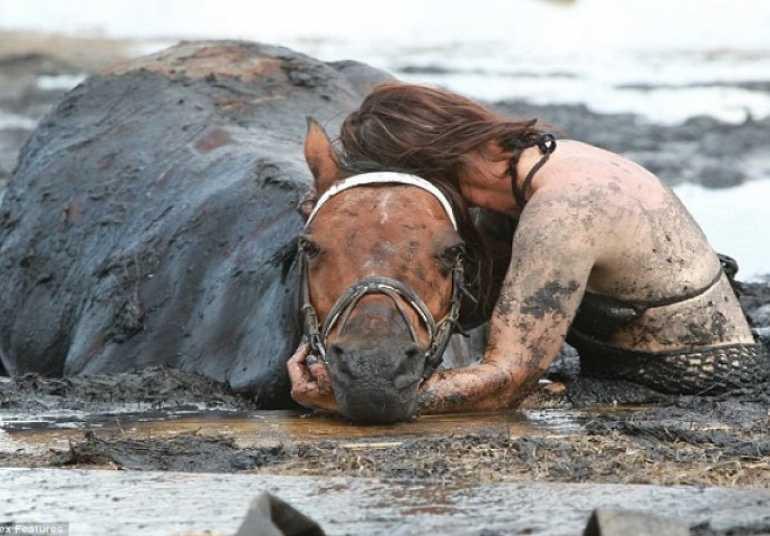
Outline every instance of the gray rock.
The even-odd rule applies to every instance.
[[[754,310],[749,312],[749,316],[754,325],[758,327],[766,327],[770,326],[770,304],[766,304]]]
[[[703,168],[700,173],[701,177],[701,184],[708,188],[727,188],[737,186],[745,182],[747,178],[745,174],[738,169],[732,168],[726,168],[722,166],[714,165],[708,165]]]
[[[253,500],[242,524],[234,536],[324,536],[324,532],[318,524],[279,498],[267,492],[263,492]]]

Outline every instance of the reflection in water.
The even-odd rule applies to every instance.
[[[312,441],[331,439],[356,443],[392,445],[409,438],[448,437],[454,434],[483,433],[506,434],[512,437],[566,435],[580,432],[588,414],[582,411],[559,409],[542,409],[517,412],[477,414],[435,415],[421,417],[415,421],[386,426],[358,426],[333,417],[303,414],[291,411],[261,411],[245,413],[218,412],[214,411],[189,413],[163,412],[88,415],[77,418],[17,418],[0,420],[0,452],[24,447],[43,448],[64,448],[71,440],[82,439],[84,430],[95,430],[100,436],[138,439],[167,438],[186,433],[195,433],[209,435],[221,434],[232,437],[242,447],[274,445],[278,443]]]

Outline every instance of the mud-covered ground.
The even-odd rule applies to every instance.
[[[542,390],[528,401],[527,406],[547,407],[567,415],[580,415],[578,429],[552,434],[546,430],[520,434],[513,429],[492,425],[467,431],[447,424],[445,434],[399,435],[377,429],[367,434],[341,422],[337,438],[264,436],[256,447],[228,432],[179,430],[179,434],[125,433],[134,416],[129,416],[116,431],[82,424],[67,446],[40,451],[21,450],[0,452],[0,466],[96,467],[203,472],[267,472],[275,474],[369,476],[403,480],[428,478],[443,483],[535,480],[578,482],[684,484],[770,487],[770,392],[760,390],[729,397],[666,397],[625,385],[571,378],[565,389]],[[204,408],[237,412],[253,410],[253,403],[230,393],[225,386],[174,371],[155,369],[108,378],[102,377],[56,380],[27,376],[0,383],[0,414],[37,414],[66,409],[92,413],[113,412],[127,405],[143,404],[145,413],[167,412],[169,416],[183,408]],[[293,417],[306,429],[328,425],[326,417]],[[483,420],[494,423],[496,418],[486,415]],[[611,400],[621,405],[613,407],[604,403]]]
[[[427,437],[353,434],[325,439],[267,438],[260,446],[245,445],[227,433],[181,433],[169,436],[135,435],[83,425],[66,446],[40,450],[0,450],[0,466],[93,467],[228,472],[266,472],[279,474],[369,476],[399,479],[431,479],[442,483],[529,480],[753,486],[770,487],[770,395],[765,388],[731,397],[669,397],[624,384],[600,382],[578,378],[576,357],[568,353],[552,368],[551,377],[559,382],[548,386],[528,401],[529,406],[547,407],[582,416],[579,431],[554,434],[518,434],[496,426],[468,431],[460,427],[447,427],[446,434]],[[581,106],[537,106],[519,102],[498,103],[501,109],[521,115],[540,115],[569,135],[627,154],[663,176],[718,187],[729,187],[750,179],[747,164],[770,150],[770,119],[753,120],[735,126],[707,117],[695,118],[676,126],[653,125],[626,114],[597,114]],[[187,408],[246,413],[256,409],[254,402],[230,393],[227,388],[212,381],[171,370],[153,369],[107,377],[45,379],[32,376],[0,380],[0,428],[11,422],[7,415],[39,415],[65,411],[104,415],[129,406],[138,411],[171,412]],[[17,153],[36,123],[63,94],[68,83],[127,54],[128,45],[92,43],[90,56],[86,47],[57,45],[58,54],[51,54],[52,46],[13,46],[8,34],[0,36],[0,106],[0,200],[4,183],[12,173]],[[750,285],[743,302],[759,334],[770,338],[770,283]],[[311,428],[318,417],[312,415],[303,421]]]
[[[432,427],[423,435],[379,427],[367,431],[341,422],[322,440],[312,430],[329,427],[329,418],[317,415],[293,416],[293,428],[301,431],[290,436],[265,428],[256,428],[254,440],[229,432],[227,426],[193,430],[170,423],[163,434],[147,431],[125,432],[142,414],[119,415],[121,408],[172,418],[181,410],[211,411],[257,416],[255,402],[231,393],[224,385],[178,371],[150,369],[104,377],[47,379],[29,375],[0,382],[0,416],[13,415],[4,425],[12,438],[18,430],[13,421],[19,415],[49,415],[53,413],[113,414],[117,427],[92,426],[86,418],[63,446],[42,449],[0,449],[0,466],[82,468],[108,468],[205,472],[262,472],[271,474],[360,476],[402,480],[425,479],[445,484],[537,480],[568,482],[635,483],[770,487],[770,388],[765,385],[748,392],[716,397],[668,396],[626,383],[580,378],[576,356],[567,350],[549,372],[555,383],[543,387],[525,402],[525,408],[547,408],[575,421],[575,426],[555,430],[504,426],[506,416],[478,416],[483,425],[471,428],[448,421],[443,428]],[[760,314],[770,294],[766,285],[751,284],[743,298],[749,312],[765,320],[759,330],[767,332],[766,318]],[[45,432],[61,425],[44,426],[30,442],[44,444]]]

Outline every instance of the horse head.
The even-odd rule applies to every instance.
[[[331,143],[320,125],[311,120],[305,143],[305,157],[314,177],[317,197],[313,206],[306,208],[307,223],[299,241],[299,256],[303,279],[302,306],[306,336],[310,338],[311,348],[326,364],[340,413],[355,421],[393,422],[411,418],[416,412],[419,385],[438,365],[449,337],[458,324],[462,297],[465,244],[459,232],[451,204],[437,188],[416,177],[398,173],[373,173],[340,179],[340,172]]]

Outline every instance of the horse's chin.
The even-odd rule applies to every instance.
[[[414,345],[410,343],[399,344],[392,341],[387,346],[384,341],[378,341],[382,344],[374,345],[332,355],[327,368],[335,395],[338,413],[357,423],[372,424],[392,423],[411,420],[417,412],[418,389],[420,385],[425,364],[424,353],[411,351]],[[388,347],[389,351],[383,352],[382,347]]]
[[[407,391],[402,390],[382,388],[349,391],[337,397],[337,407],[340,414],[358,424],[390,424],[412,420],[416,416],[417,406],[417,386]]]
[[[376,334],[372,328],[363,333],[354,332],[343,338],[336,338],[330,341],[327,348],[327,368],[335,395],[337,409],[340,414],[357,423],[368,424],[380,424],[411,420],[416,415],[418,389],[425,369],[426,359],[425,351],[414,343],[407,329],[395,329],[389,324],[388,329]]]

